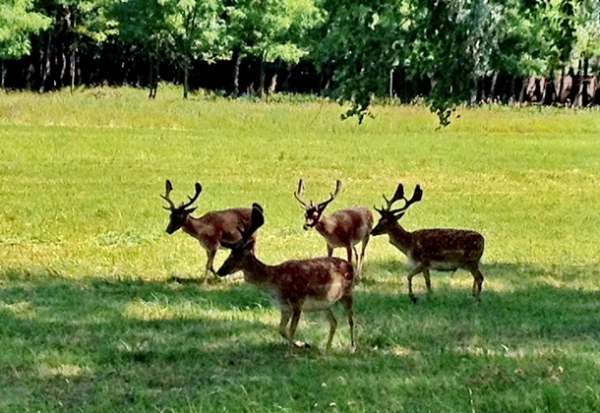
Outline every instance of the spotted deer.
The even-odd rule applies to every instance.
[[[308,203],[303,200],[304,182],[300,178],[297,190],[293,195],[305,210],[305,216],[304,231],[314,227],[325,239],[327,246],[327,256],[332,257],[334,248],[345,248],[347,252],[347,260],[352,263],[353,254],[355,258],[357,277],[361,272],[366,248],[369,241],[371,229],[373,225],[373,216],[369,209],[363,206],[353,206],[338,210],[327,216],[323,216],[324,209],[333,201],[340,191],[342,184],[340,180],[336,181],[336,189],[328,199],[316,205],[312,200]],[[361,255],[359,257],[356,247],[357,243],[362,243]]]
[[[170,180],[166,180],[166,193],[160,196],[170,205],[162,207],[170,212],[170,220],[165,232],[171,234],[181,228],[188,234],[195,238],[206,251],[207,255],[207,261],[203,277],[206,282],[209,271],[215,273],[213,265],[217,250],[224,247],[228,243],[232,243],[240,240],[239,228],[247,228],[250,224],[251,208],[235,208],[208,212],[200,217],[192,217],[191,213],[197,208],[190,208],[202,191],[200,183],[195,183],[195,194],[186,202],[177,207],[169,196],[173,188]]]
[[[398,222],[410,205],[421,200],[423,192],[419,184],[417,185],[410,200],[405,198],[403,185],[399,183],[393,197],[389,200],[383,195],[386,205],[383,209],[374,208],[380,215],[380,219],[370,234],[374,236],[388,234],[390,243],[407,256],[410,268],[408,275],[408,293],[411,300],[416,302],[412,287],[412,279],[416,274],[423,273],[428,293],[431,293],[430,270],[451,271],[461,268],[470,271],[474,279],[472,290],[473,296],[479,301],[484,278],[479,269],[480,260],[484,251],[484,237],[479,233],[472,230],[441,228],[423,229],[412,232],[406,231]],[[392,210],[392,205],[398,200],[404,200],[404,206]]]
[[[332,307],[338,301],[343,305],[350,327],[351,349],[355,348],[353,312],[353,289],[355,278],[353,265],[341,258],[327,257],[286,261],[277,265],[268,265],[259,260],[253,252],[254,233],[264,222],[263,209],[256,202],[253,206],[250,226],[241,231],[241,240],[226,246],[232,249],[229,256],[216,273],[222,277],[242,270],[246,282],[256,285],[271,295],[281,310],[281,317],[279,325],[279,333],[288,343],[288,351],[292,354],[295,347],[311,347],[305,343],[293,341],[302,311],[325,311],[330,325],[327,348],[331,347],[337,324]]]

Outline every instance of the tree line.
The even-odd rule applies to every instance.
[[[265,94],[272,90],[318,93],[352,104],[346,116],[357,115],[362,122],[373,99],[382,96],[396,96],[405,101],[418,97],[423,99],[444,123],[449,121],[452,106],[484,99],[509,99],[528,87],[531,78],[554,79],[569,72],[585,80],[600,70],[600,8],[596,0],[340,0],[4,0],[0,7],[0,63],[2,88],[28,89],[41,91],[96,84],[149,86],[151,98],[156,95],[159,80],[180,83],[186,98],[191,89],[202,87],[235,96],[245,93]]]

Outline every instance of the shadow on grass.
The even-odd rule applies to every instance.
[[[15,269],[0,272],[0,369],[0,410],[73,410],[85,406],[94,411],[153,409],[206,403],[206,411],[231,407],[226,401],[215,401],[215,397],[259,403],[249,410],[272,410],[284,383],[288,405],[300,410],[310,408],[325,390],[320,384],[343,377],[352,382],[350,393],[361,394],[359,408],[431,410],[431,404],[419,407],[424,397],[435,403],[437,391],[461,393],[467,387],[497,386],[499,392],[519,392],[518,383],[540,390],[539,380],[554,380],[547,370],[569,362],[566,353],[581,346],[583,353],[597,351],[600,338],[600,293],[525,282],[523,288],[507,292],[484,290],[481,304],[474,301],[466,288],[438,288],[433,295],[413,306],[403,291],[397,292],[398,283],[391,280],[389,293],[376,279],[362,284],[357,292],[355,308],[359,346],[355,355],[348,352],[348,327],[338,308],[339,323],[333,351],[327,354],[315,349],[298,352],[297,358],[286,358],[286,346],[277,334],[276,322],[263,322],[258,319],[265,311],[277,313],[269,298],[253,286],[225,284],[205,287],[194,282],[113,281],[99,278],[68,280],[50,276],[32,277]],[[322,317],[318,324],[303,316],[298,338],[318,336],[322,347],[326,334],[326,321]],[[488,275],[537,274],[547,270],[506,264],[485,266]],[[391,398],[383,400],[373,390],[378,387],[387,388],[401,377],[407,382],[401,406]],[[574,355],[580,370],[571,376],[573,389],[590,384],[586,371],[594,372],[595,362]],[[456,411],[472,409],[462,396],[450,403]],[[558,404],[571,403],[569,386],[559,393]],[[481,401],[481,410],[494,410],[495,397]],[[372,268],[397,269],[394,263],[371,263]],[[416,377],[439,378],[423,388]],[[514,410],[510,397],[497,408]],[[578,268],[562,268],[561,274],[578,274]],[[510,356],[512,350],[536,356]],[[364,369],[359,379],[352,379],[357,368]],[[460,383],[456,388],[446,383],[449,378]],[[522,376],[513,373],[525,368]],[[541,400],[531,399],[534,406]]]

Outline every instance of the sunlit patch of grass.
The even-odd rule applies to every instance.
[[[90,374],[91,372],[89,368],[84,366],[72,365],[66,365],[52,366],[45,364],[40,364],[38,368],[39,375],[43,378],[49,378],[57,376],[66,378],[79,376],[83,374]]]
[[[147,100],[145,90],[104,88],[52,94],[7,93],[0,100],[0,181],[0,372],[0,411],[352,411],[566,411],[597,412],[600,408],[600,382],[597,377],[600,310],[600,234],[595,225],[600,188],[600,118],[597,111],[560,108],[462,108],[450,127],[436,131],[436,119],[422,106],[375,106],[377,116],[360,126],[338,120],[342,109],[332,101],[275,96],[268,101],[234,100],[199,94],[183,102],[179,89],[161,86],[157,100]],[[335,307],[338,325],[331,352],[323,351],[330,325],[322,313],[302,314],[296,337],[313,345],[288,358],[286,342],[278,335],[279,310],[266,293],[244,283],[241,274],[199,283],[207,256],[195,240],[183,233],[165,234],[168,215],[160,198],[167,177],[174,183],[173,198],[185,201],[197,180],[204,185],[196,213],[257,202],[264,206],[266,222],[259,232],[258,255],[266,264],[326,254],[325,242],[316,231],[302,231],[303,213],[293,196],[299,178],[305,178],[307,199],[325,200],[338,178],[344,182],[342,191],[327,211],[353,204],[379,206],[401,180],[409,192],[419,182],[425,191],[422,202],[412,207],[400,221],[408,229],[451,226],[477,229],[487,238],[481,269],[485,277],[480,304],[471,297],[472,276],[466,271],[432,274],[433,295],[427,296],[422,275],[413,278],[419,302],[414,306],[407,297],[407,259],[384,237],[371,237],[362,278],[355,291],[356,353],[349,352],[349,329],[342,309]],[[219,250],[215,264],[218,268],[228,253]]]
[[[8,303],[0,302],[0,310],[5,310],[9,312],[13,315],[18,318],[30,319],[34,317],[36,313],[32,307],[30,302],[26,301],[21,301],[13,303]]]

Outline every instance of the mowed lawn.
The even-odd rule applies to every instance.
[[[464,107],[450,126],[438,131],[435,116],[422,107],[378,106],[364,125],[339,120],[343,109],[333,102],[278,96],[269,101],[233,100],[201,95],[182,101],[179,89],[161,87],[156,100],[147,100],[145,90],[108,88],[45,94],[0,93],[0,412],[43,411],[282,412],[600,412],[600,228],[597,215],[600,198],[600,111],[558,108]],[[480,304],[470,296],[472,277],[468,272],[432,273],[433,295],[426,297],[423,276],[415,276],[416,306],[407,298],[406,259],[382,236],[370,239],[361,283],[356,288],[355,315],[358,345],[355,354],[349,351],[349,330],[341,308],[335,308],[339,326],[330,352],[324,350],[329,325],[323,314],[303,314],[296,336],[314,345],[290,358],[277,331],[279,312],[266,294],[243,282],[241,274],[203,284],[198,282],[207,258],[195,240],[183,233],[165,234],[168,217],[162,198],[166,178],[173,182],[173,200],[183,203],[199,181],[203,186],[196,212],[261,203],[266,221],[258,236],[258,256],[267,263],[326,254],[325,241],[314,231],[302,231],[303,212],[293,195],[300,177],[306,182],[305,199],[325,200],[340,178],[344,188],[326,212],[354,204],[379,207],[401,181],[410,195],[416,183],[424,189],[423,201],[412,206],[401,221],[408,230],[430,227],[459,227],[479,230],[487,240],[481,268],[485,278]],[[227,257],[226,250],[217,254],[217,267]]]

